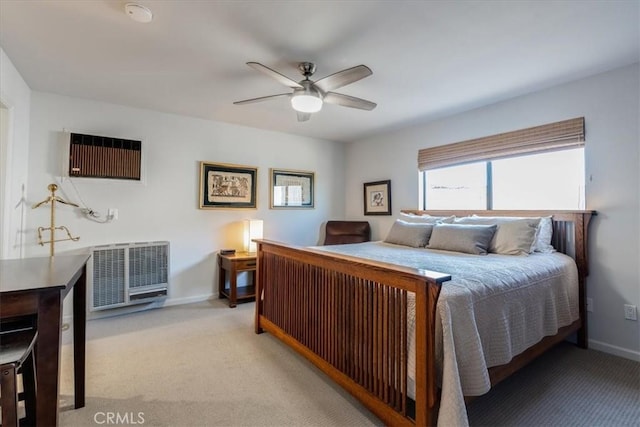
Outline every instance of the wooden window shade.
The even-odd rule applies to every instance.
[[[141,180],[141,141],[130,140],[89,135],[71,133],[70,138],[69,165],[69,176],[76,177],[103,178],[112,179]]]
[[[580,117],[563,121],[495,135],[465,141],[446,145],[422,149],[418,153],[418,166],[421,171],[467,163],[491,160],[522,155],[580,147],[584,146],[585,137],[584,124],[584,117]]]

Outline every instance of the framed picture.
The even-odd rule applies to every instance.
[[[392,215],[390,179],[384,181],[380,181],[364,183],[364,215]]]
[[[200,209],[219,208],[248,208],[255,209],[257,206],[257,168],[248,166],[216,163],[200,162],[200,193],[199,197],[200,201],[199,205]]]
[[[314,172],[282,169],[272,169],[270,171],[270,191],[271,209],[314,208]]]

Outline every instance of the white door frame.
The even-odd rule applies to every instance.
[[[11,199],[10,195],[11,181],[10,164],[12,141],[13,143],[13,130],[14,108],[5,101],[4,97],[0,97],[0,260],[9,257],[10,251],[10,237]]]

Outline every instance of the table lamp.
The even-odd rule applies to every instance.
[[[253,253],[257,252],[257,246],[253,239],[263,239],[263,220],[253,219],[248,219],[244,221],[244,251],[249,253]]]

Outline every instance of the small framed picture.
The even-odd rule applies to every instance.
[[[392,215],[390,179],[384,181],[380,181],[364,183],[364,215]]]
[[[255,209],[257,206],[257,167],[239,165],[218,163],[200,162],[200,182],[199,209],[213,209],[217,208],[226,209],[244,208]]]
[[[282,169],[276,169],[272,168],[270,171],[270,199],[271,201],[270,208],[275,209],[314,208],[314,172]]]

